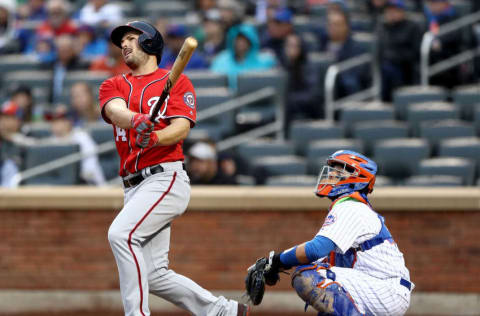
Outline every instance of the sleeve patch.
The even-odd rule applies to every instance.
[[[324,223],[322,227],[328,226],[332,224],[336,221],[336,219],[335,215],[331,214],[327,216]]]
[[[195,108],[195,98],[192,92],[186,92],[183,97],[184,103],[189,107],[193,109]]]

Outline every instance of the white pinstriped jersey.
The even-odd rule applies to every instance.
[[[369,315],[403,315],[408,307],[410,299],[410,291],[400,285],[400,277],[410,281],[409,272],[405,265],[403,255],[393,241],[387,240],[365,251],[358,251],[353,254],[352,266],[332,268],[337,277],[336,281],[340,283],[352,297],[362,313]],[[336,245],[335,253],[344,254],[352,248],[357,248],[362,243],[375,237],[381,231],[382,223],[377,213],[364,203],[351,199],[334,204],[328,215],[322,227],[317,234],[331,239]]]

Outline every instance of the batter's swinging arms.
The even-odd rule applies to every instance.
[[[316,193],[320,197],[327,197],[332,200],[329,212],[322,226],[315,237],[309,241],[277,254],[272,251],[269,257],[260,259],[255,266],[250,267],[247,278],[257,274],[256,269],[266,267],[263,272],[266,284],[273,285],[278,281],[278,272],[284,270],[296,267],[292,275],[292,285],[301,298],[319,312],[318,316],[399,316],[404,315],[409,306],[411,292],[415,286],[410,281],[409,272],[405,265],[403,256],[386,226],[383,217],[376,213],[369,202],[367,195],[373,191],[377,169],[376,162],[354,151],[341,150],[334,153],[329,157],[319,176]],[[250,298],[256,293],[250,289],[251,282],[246,282]],[[259,265],[258,262],[269,262],[265,265]],[[261,295],[257,300],[256,304],[261,303]]]
[[[163,89],[169,72],[158,68],[163,48],[163,37],[153,26],[144,22],[136,21],[115,28],[111,34],[112,43],[121,48],[125,62],[132,71],[127,74],[110,78],[102,83],[99,96],[103,119],[113,126],[116,147],[121,160],[120,171],[124,187],[124,206],[109,228],[108,237],[118,267],[121,293],[126,316],[150,316],[148,304],[149,292],[163,298],[195,315],[247,316],[248,307],[235,301],[214,296],[191,280],[168,269],[168,257],[171,221],[185,211],[190,198],[190,188],[189,179],[183,167],[182,143],[195,123],[196,116],[195,91],[189,79],[184,74],[180,77],[162,106],[154,124],[149,120],[151,112]]]

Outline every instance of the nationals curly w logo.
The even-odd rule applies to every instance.
[[[167,109],[169,97],[168,95],[164,103],[160,109],[160,110],[155,119],[157,122],[161,119],[164,119]],[[160,96],[153,96],[155,97],[151,97],[147,102],[147,106],[149,107],[149,115],[151,116],[155,105],[158,101],[160,98]]]

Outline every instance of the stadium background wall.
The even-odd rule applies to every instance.
[[[123,203],[122,190],[117,188],[78,188],[27,187],[16,190],[0,190],[0,290],[118,290],[118,278],[115,263],[107,239],[108,227]],[[220,188],[194,187],[188,213],[174,221],[171,242],[170,268],[190,277],[206,288],[214,290],[242,291],[246,268],[258,257],[265,255],[270,249],[284,249],[313,237],[323,222],[329,201],[315,198],[311,189],[287,188],[253,188],[244,187]],[[416,287],[415,292],[468,293],[480,293],[480,243],[480,188],[438,188],[434,189],[380,188],[373,192],[372,204],[385,218],[388,226],[404,255]],[[285,276],[277,287],[268,290],[289,291],[289,277]]]

